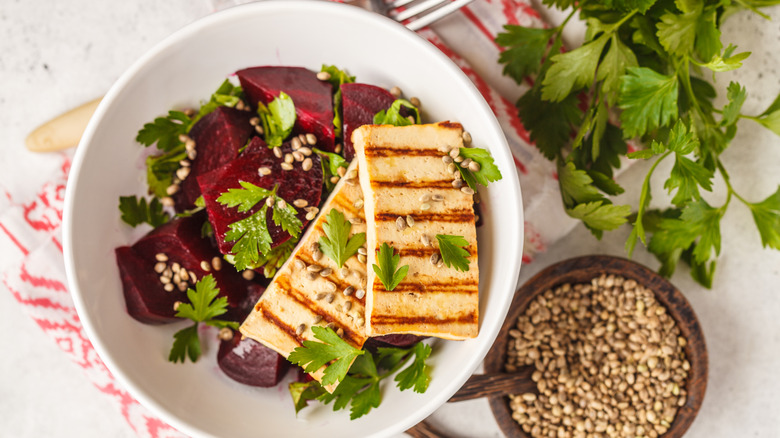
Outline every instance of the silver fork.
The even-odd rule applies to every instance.
[[[407,28],[413,31],[416,31],[437,21],[469,4],[475,0],[362,0],[354,3],[361,3],[361,6],[380,14],[387,16],[399,22],[404,23]]]

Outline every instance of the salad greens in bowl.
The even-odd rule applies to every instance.
[[[390,19],[353,7],[327,2],[289,1],[248,4],[210,15],[171,35],[134,64],[113,86],[99,106],[79,145],[68,182],[64,220],[64,252],[70,288],[81,320],[102,361],[135,398],[176,429],[193,436],[267,437],[350,436],[388,436],[402,432],[431,414],[466,381],[490,348],[504,319],[515,290],[522,252],[523,220],[520,190],[502,131],[485,101],[466,76],[436,47]],[[292,251],[295,240],[275,246],[281,239],[301,236],[321,205],[346,171],[350,156],[342,139],[355,127],[341,122],[341,94],[336,92],[328,119],[293,85],[263,103],[250,99],[255,92],[245,80],[256,66],[315,77],[335,90],[346,82],[358,82],[393,96],[391,105],[374,115],[368,123],[407,124],[450,122],[464,126],[474,158],[454,174],[463,193],[478,192],[479,302],[478,336],[460,342],[433,338],[375,356],[341,346],[337,327],[316,327],[317,339],[330,341],[296,355],[299,365],[306,365],[305,356],[332,363],[355,361],[351,370],[337,379],[354,385],[344,398],[329,399],[321,387],[271,352],[261,371],[246,369],[244,360],[253,353],[236,330],[258,295],[235,298],[231,294],[245,287],[260,293]],[[277,171],[284,174],[286,183],[266,186],[243,179],[240,187],[220,194],[219,187],[239,165],[239,158],[249,155],[257,182]],[[350,247],[359,260],[358,245],[338,230],[360,223],[329,215],[325,257],[350,257],[339,252]],[[219,147],[198,159],[189,143],[197,137],[199,145],[230,140],[237,148],[228,159],[221,161]],[[252,220],[221,220],[254,207],[268,213],[267,225],[240,227]],[[463,242],[455,240],[441,262],[463,265]],[[280,158],[282,153],[296,156],[278,169],[256,163]],[[172,262],[178,252],[201,261],[187,267]],[[201,188],[214,186],[217,194],[190,192],[196,175]],[[133,269],[153,259],[154,271]],[[210,134],[204,126],[213,121],[220,128]],[[208,209],[209,220],[195,226],[191,222],[204,217]],[[345,289],[344,295],[359,296],[361,291]],[[165,291],[150,300],[149,289]],[[198,169],[206,161],[214,161],[209,169]],[[343,99],[367,95],[364,90]]]

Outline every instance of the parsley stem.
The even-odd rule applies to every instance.
[[[389,376],[393,374],[402,368],[414,354],[411,347],[405,356],[405,357],[401,360],[391,369],[387,372],[379,376],[379,380],[382,380]]]

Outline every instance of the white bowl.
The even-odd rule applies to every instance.
[[[67,188],[64,221],[64,252],[69,283],[81,321],[102,360],[116,377],[142,403],[174,427],[192,436],[266,437],[391,436],[426,418],[461,386],[483,359],[501,326],[516,286],[522,251],[523,222],[520,189],[505,138],[491,110],[467,77],[433,45],[391,20],[355,7],[326,2],[287,1],[254,3],[225,10],[195,22],[164,40],[137,62],[110,89],[87,128],[76,154]],[[432,380],[426,393],[399,392],[392,382],[384,386],[381,406],[362,418],[350,422],[348,410],[333,412],[330,406],[308,407],[296,417],[285,385],[263,390],[240,385],[221,374],[215,361],[216,343],[210,342],[198,363],[174,364],[167,361],[173,333],[183,325],[147,326],[133,320],[126,312],[113,248],[134,242],[145,230],[134,230],[119,221],[118,196],[145,193],[144,148],[134,141],[137,131],[146,122],[176,106],[193,105],[208,97],[229,74],[244,67],[268,64],[304,66],[318,71],[322,64],[334,64],[357,76],[358,81],[388,87],[396,85],[421,99],[428,121],[449,120],[460,122],[471,132],[475,145],[489,148],[504,177],[481,192],[484,226],[479,230],[480,274],[480,332],[478,338],[462,342],[436,341],[432,358]]]

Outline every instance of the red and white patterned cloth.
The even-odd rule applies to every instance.
[[[63,352],[82,369],[92,383],[112,401],[138,436],[154,438],[182,436],[178,432],[153,415],[120,386],[101,361],[83,330],[67,289],[63,261],[61,231],[65,186],[73,152],[35,155],[29,164],[36,170],[25,174],[23,182],[11,172],[0,172],[0,267],[6,267],[0,275],[2,285],[45,333],[52,337]],[[538,14],[526,0],[479,0],[437,24],[434,30],[424,29],[419,33],[437,46],[459,66],[475,84],[494,111],[506,134],[523,190],[526,234],[524,262],[529,263],[535,254],[571,230],[574,224],[561,210],[554,165],[540,155],[532,145],[516,113],[514,102],[524,90],[502,75],[497,60],[500,49],[493,40],[504,24],[544,25]]]

